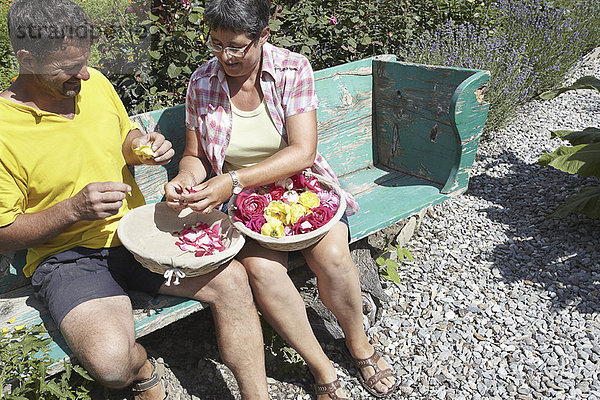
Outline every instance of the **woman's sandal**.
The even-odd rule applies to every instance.
[[[381,357],[377,352],[376,349],[370,357],[363,359],[354,358],[349,351],[346,349],[349,356],[358,370],[358,378],[363,387],[373,396],[379,398],[387,397],[398,389],[399,385],[399,378],[393,373],[391,368],[381,369],[379,368],[378,363]],[[394,377],[395,381],[394,385],[385,393],[379,392],[375,389],[375,385],[383,379],[389,377]],[[363,376],[362,369],[369,366],[373,368],[375,372],[370,378],[365,380]]]
[[[155,387],[162,382],[164,374],[164,366],[161,362],[157,362],[153,357],[148,357],[149,362],[151,363],[154,369],[150,378],[135,382],[131,386],[131,390],[134,392],[143,392],[151,389]],[[163,386],[165,392],[165,396],[163,400],[167,400],[168,396],[166,392],[166,387]]]
[[[326,384],[314,384],[315,392],[317,396],[322,395],[328,395],[331,400],[349,400],[345,397],[341,397],[336,394],[336,391],[342,387],[338,378],[334,381]]]

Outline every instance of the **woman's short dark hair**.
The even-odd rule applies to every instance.
[[[252,39],[256,39],[264,28],[268,25],[269,21],[270,0],[208,0],[204,12],[204,20],[210,29],[232,31],[236,33],[243,33]]]
[[[10,39],[14,51],[25,50],[40,58],[49,53],[60,49],[66,41],[73,41],[85,43],[91,43],[94,36],[92,25],[88,16],[81,7],[69,0],[15,0],[10,7],[7,18]]]

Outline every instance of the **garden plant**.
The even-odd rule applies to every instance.
[[[568,141],[570,146],[562,145],[552,153],[547,153],[541,156],[537,163],[543,166],[550,166],[570,174],[576,174],[583,177],[594,176],[600,179],[600,127],[589,127],[579,131],[561,130],[552,132],[551,135]],[[563,217],[573,213],[586,215],[592,218],[600,218],[600,186],[581,189],[578,193],[571,196],[552,213],[549,217]],[[600,80],[592,76],[586,76],[577,80],[573,85],[545,92],[539,95],[540,99],[549,100],[554,98],[565,92],[573,90],[590,89],[600,92]]]

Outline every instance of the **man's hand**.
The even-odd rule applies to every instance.
[[[154,154],[148,158],[146,158],[140,155],[139,158],[142,163],[152,165],[164,165],[170,162],[175,153],[173,149],[170,141],[166,140],[164,136],[157,132],[151,132],[136,138],[131,141],[131,150],[135,152],[134,149],[139,148],[142,146],[150,146]]]
[[[103,219],[117,214],[122,205],[126,196],[132,189],[129,185],[119,182],[96,182],[89,184],[73,197],[70,200],[74,215],[77,220],[94,220]]]

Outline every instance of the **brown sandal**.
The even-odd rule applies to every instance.
[[[339,397],[335,392],[342,387],[338,378],[334,381],[326,384],[314,384],[315,392],[317,396],[322,395],[328,395],[331,400],[349,400],[345,397]]]
[[[363,387],[373,396],[379,398],[387,397],[398,389],[399,383],[398,377],[392,372],[391,368],[387,368],[382,371],[377,364],[381,357],[378,352],[374,350],[373,354],[370,357],[363,359],[354,358],[348,350],[347,352],[358,371],[358,378]],[[383,379],[388,377],[394,377],[395,381],[394,385],[385,393],[379,392],[373,387]],[[365,380],[362,373],[362,369],[369,366],[372,367],[375,372],[369,379]]]

